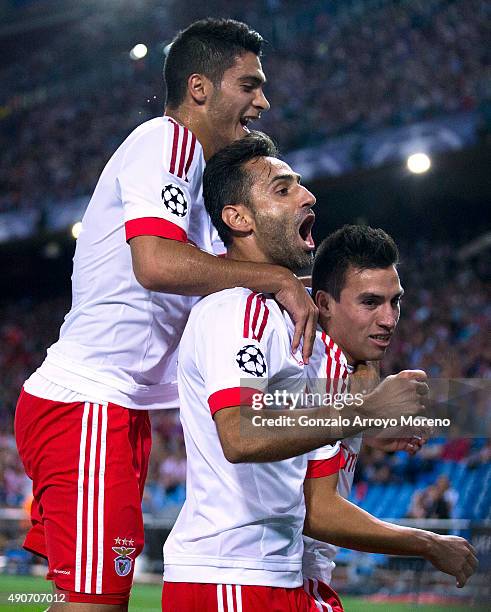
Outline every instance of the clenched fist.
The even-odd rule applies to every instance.
[[[363,416],[370,418],[398,419],[402,416],[406,417],[420,415],[424,410],[424,406],[430,391],[426,382],[427,376],[423,370],[405,370],[395,375],[389,376],[370,393],[366,396],[362,408]]]

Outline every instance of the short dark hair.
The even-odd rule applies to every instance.
[[[187,88],[187,82],[190,75],[195,73],[202,74],[209,78],[216,87],[220,85],[224,72],[235,64],[236,59],[248,51],[260,56],[264,40],[261,35],[244,23],[230,19],[222,19],[208,18],[195,22],[185,29],[177,34],[172,43],[165,62],[164,71],[164,79],[167,89],[166,105],[172,108],[178,107],[185,99]]]
[[[223,242],[227,247],[231,242],[232,232],[222,219],[222,211],[227,204],[236,203],[250,204],[250,188],[253,182],[250,176],[244,169],[244,165],[249,161],[258,157],[278,157],[278,151],[273,141],[264,133],[257,131],[252,131],[244,137],[231,143],[213,155],[207,163],[203,177],[203,196],[206,209]]]
[[[359,270],[385,268],[399,263],[399,254],[397,246],[391,236],[381,229],[377,229],[364,225],[346,225],[324,239],[316,253],[312,274],[312,289],[314,298],[318,290],[323,290],[330,294],[337,302],[345,285],[347,269],[351,266]]]

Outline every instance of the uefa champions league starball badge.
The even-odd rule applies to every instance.
[[[262,352],[257,345],[250,344],[243,347],[237,352],[236,358],[236,362],[241,370],[246,373],[258,377],[265,376],[267,368],[266,361]]]
[[[174,183],[165,184],[161,194],[162,201],[167,210],[172,214],[179,217],[185,217],[188,211],[188,205],[184,193],[180,187]]]

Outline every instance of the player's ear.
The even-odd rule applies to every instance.
[[[206,77],[204,75],[195,73],[188,77],[187,87],[188,93],[195,103],[199,105],[205,104],[210,95],[213,86],[210,80]]]
[[[249,208],[242,204],[229,204],[224,207],[222,211],[222,219],[227,226],[234,232],[242,234],[248,234],[254,229],[253,216]]]
[[[326,319],[330,318],[332,314],[332,305],[333,299],[330,294],[323,290],[319,290],[316,292],[315,301],[316,305],[319,310],[319,315],[321,315]]]

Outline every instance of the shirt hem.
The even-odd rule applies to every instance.
[[[119,405],[129,409],[144,410],[178,408],[179,404],[177,389],[177,383],[168,383],[161,385],[156,389],[152,389],[150,394],[128,393],[99,381],[94,376],[94,380],[76,373],[53,362],[52,355],[49,355],[45,361],[35,373],[40,375],[46,380],[85,397],[95,397],[105,401]],[[63,401],[62,397],[44,397],[53,401]],[[36,390],[35,395],[39,395],[40,390]],[[29,381],[28,386],[31,386]]]
[[[292,588],[303,586],[302,570],[294,571],[259,569],[253,569],[241,567],[229,567],[215,564],[206,566],[190,565],[177,565],[170,563],[164,563],[164,582],[177,582],[223,584],[240,584],[246,586],[262,586]]]

